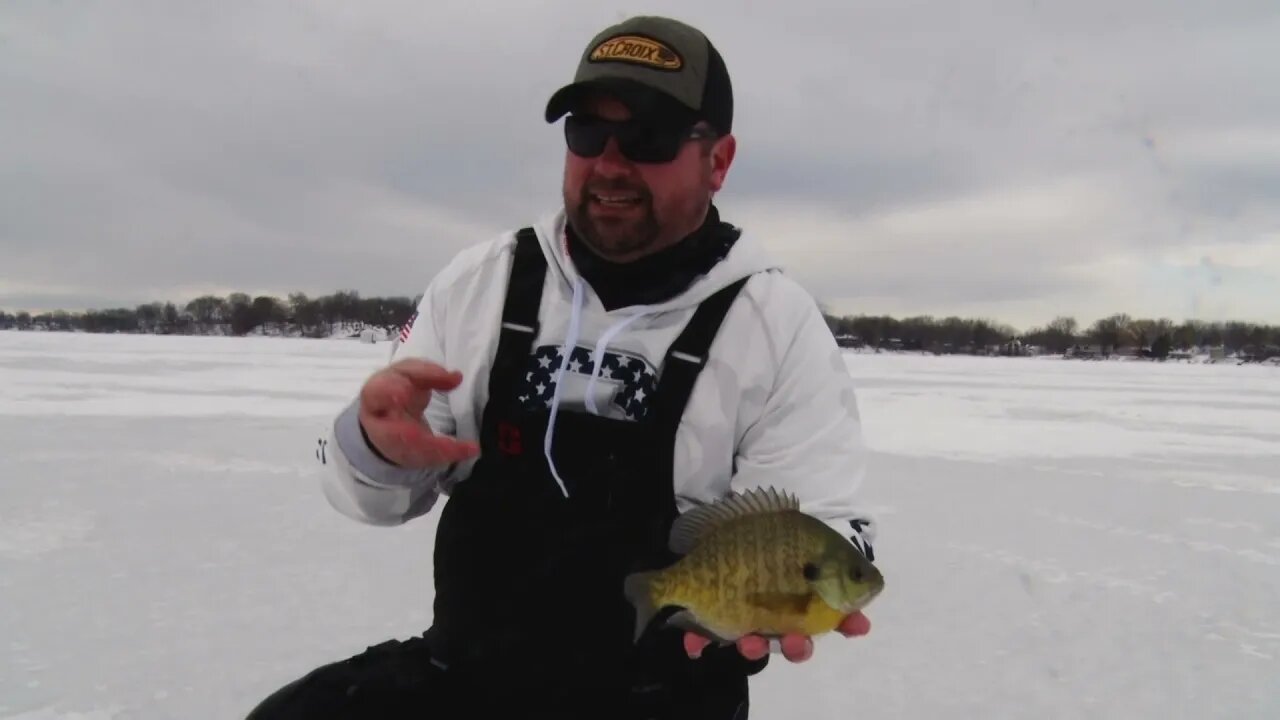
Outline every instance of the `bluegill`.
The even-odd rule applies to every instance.
[[[817,636],[835,629],[846,616],[865,607],[883,590],[884,579],[880,571],[846,538],[820,520],[802,512],[795,496],[769,488],[734,495],[686,512],[677,519],[670,532],[670,548],[682,558],[664,569],[635,573],[626,579],[623,592],[637,610],[636,640],[664,609],[678,608],[666,622],[726,644],[750,633],[772,638],[792,633]]]

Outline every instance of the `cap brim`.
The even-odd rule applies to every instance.
[[[601,94],[613,97],[624,104],[634,116],[657,115],[686,115],[693,112],[669,95],[636,81],[624,78],[602,78],[569,84],[556,91],[549,100],[545,112],[546,122],[552,123],[579,107],[583,99],[593,94]]]

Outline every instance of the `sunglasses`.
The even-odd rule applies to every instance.
[[[610,138],[614,138],[621,153],[630,161],[640,163],[665,163],[673,160],[687,141],[717,136],[711,129],[628,120],[624,121],[611,121],[589,116],[571,115],[565,118],[564,131],[567,144],[570,151],[581,157],[594,158],[602,154]]]

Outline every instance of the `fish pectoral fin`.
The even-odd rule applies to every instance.
[[[802,614],[806,612],[812,602],[812,595],[808,593],[761,592],[747,593],[745,600],[750,605],[776,612]]]
[[[652,587],[654,579],[659,575],[660,571],[640,571],[627,576],[624,580],[624,597],[634,606],[636,614],[633,641],[638,643],[645,632],[663,610],[653,595]]]

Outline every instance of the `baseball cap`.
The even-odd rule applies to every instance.
[[[732,88],[725,64],[718,51],[702,31],[677,20],[655,16],[636,16],[604,29],[594,37],[583,52],[573,82],[553,93],[546,107],[546,120],[550,123],[569,113],[583,96],[591,90],[603,90],[615,96],[637,114],[685,117],[691,120],[705,120],[720,134],[728,134],[732,129],[733,106]]]

